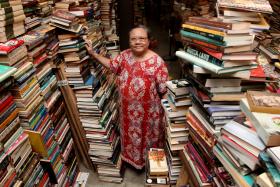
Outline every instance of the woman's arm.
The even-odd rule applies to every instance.
[[[110,59],[98,54],[99,53],[94,52],[88,43],[87,45],[86,43],[86,47],[89,54],[104,66],[107,68],[111,67],[110,66]]]

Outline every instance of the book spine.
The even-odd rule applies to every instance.
[[[199,17],[189,17],[189,21],[192,22],[199,24],[203,24],[215,27],[218,27],[226,29],[232,29],[232,24],[230,23],[218,22],[209,20]]]
[[[212,64],[199,58],[189,54],[183,51],[176,51],[176,56],[185,60],[188,62],[193,63],[191,64],[197,65],[203,68],[208,69],[208,70],[213,72],[217,74],[220,74],[220,72],[219,72],[222,68],[214,64]]]
[[[220,60],[208,54],[201,51],[199,51],[193,48],[189,47],[188,47],[186,51],[188,53],[201,59],[211,63],[217,65],[221,67],[223,67],[223,61]]]
[[[182,30],[181,29],[180,34],[183,36],[187,38],[190,38],[198,40],[209,43],[215,45],[224,47],[225,46],[225,42],[221,42],[216,40],[211,39],[201,35],[189,32]]]
[[[210,33],[199,31],[186,28],[184,28],[185,31],[190,32],[204,36],[214,40],[220,41],[222,42],[224,38],[223,36],[217,35]]]
[[[221,31],[216,30],[208,28],[203,28],[208,26],[206,26],[202,27],[197,25],[192,25],[191,23],[189,24],[184,24],[183,23],[182,28],[186,28],[189,29],[203,32],[211,34],[213,34],[221,36],[225,36],[225,33]]]

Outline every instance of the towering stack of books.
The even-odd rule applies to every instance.
[[[145,186],[148,187],[154,187],[152,186],[159,187],[166,187],[170,186],[168,175],[168,168],[167,159],[165,153],[166,152],[162,149],[150,148],[150,149],[148,152],[146,164],[146,169]]]
[[[100,3],[100,6],[101,4],[100,9],[102,25],[104,26],[105,32],[106,33],[113,29],[112,24],[112,7],[113,3],[112,0],[105,0]]]
[[[277,120],[280,116],[279,106],[279,95],[265,92],[251,92],[253,91],[247,93],[247,98],[241,99],[240,106],[245,116],[242,120],[242,117],[237,120],[230,122],[223,127],[221,131],[221,136],[218,144],[213,149],[214,153],[224,166],[231,174],[238,185],[243,186],[251,186],[255,183],[261,186],[278,186],[280,183],[279,178],[280,174],[279,165],[279,153],[280,137],[279,135],[280,129],[277,125]],[[267,100],[267,98],[271,98],[271,100]],[[245,117],[249,120],[245,121]]]
[[[186,116],[188,109],[192,104],[190,94],[190,84],[184,79],[181,80],[177,80],[167,81],[166,85],[168,89],[167,99],[163,99],[162,102],[165,111],[166,121],[166,148],[169,171],[170,183],[175,185],[179,176],[180,170],[182,165],[178,156],[178,151],[184,149],[184,145],[188,142],[188,129],[186,123]]]
[[[0,38],[0,42],[5,42],[8,40],[18,36],[24,33],[25,33],[24,23],[25,17],[26,19],[23,9],[22,2],[19,0],[17,1],[7,2],[5,1],[1,2],[0,7],[0,13],[1,17],[0,24],[1,31]]]

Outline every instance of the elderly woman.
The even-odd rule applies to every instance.
[[[111,69],[118,77],[118,86],[120,97],[120,122],[121,144],[121,151],[122,159],[138,169],[142,169],[145,165],[146,151],[152,147],[163,147],[164,143],[164,116],[160,101],[166,92],[166,88],[165,83],[168,78],[168,72],[164,62],[161,57],[151,50],[149,48],[149,39],[147,27],[139,26],[132,29],[129,34],[130,49],[125,50],[118,55],[115,59],[111,60],[100,55],[94,52],[91,48],[87,46],[88,52],[97,60],[106,67]]]

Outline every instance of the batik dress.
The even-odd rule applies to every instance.
[[[118,56],[110,62],[110,69],[119,76],[117,80],[120,97],[120,123],[121,145],[121,155],[123,160],[129,163],[139,170],[145,165],[146,151],[152,147],[163,147],[164,143],[165,128],[164,121],[164,115],[160,100],[160,95],[163,95],[166,91],[165,83],[168,78],[168,72],[163,60],[157,54],[143,61],[138,61],[134,60],[131,50],[129,49],[124,51]]]

